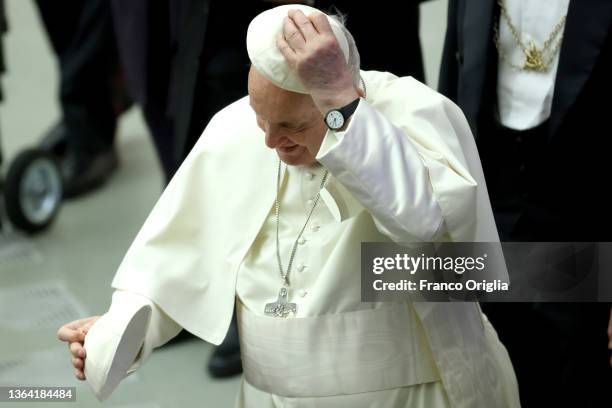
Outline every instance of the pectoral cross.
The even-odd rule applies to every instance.
[[[287,288],[283,286],[279,292],[278,298],[276,302],[269,303],[265,305],[264,314],[268,316],[277,317],[281,317],[285,318],[291,313],[296,314],[297,308],[296,303],[290,303],[287,301],[288,297],[288,293]]]

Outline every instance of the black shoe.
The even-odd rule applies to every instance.
[[[68,152],[61,163],[61,167],[63,182],[63,198],[73,198],[82,195],[99,187],[111,176],[118,166],[118,158],[114,149],[110,149],[105,151],[93,154],[79,154],[72,152]]]
[[[212,354],[208,363],[208,369],[211,375],[216,378],[224,378],[240,374],[242,370],[238,332],[235,317],[231,323],[226,337],[222,343],[214,349]]]

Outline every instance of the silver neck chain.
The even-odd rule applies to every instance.
[[[293,245],[288,265],[285,272],[283,268],[280,254],[279,235],[280,213],[280,204],[279,200],[281,179],[281,160],[278,161],[277,180],[277,187],[275,203],[276,233],[276,252],[279,271],[284,285],[289,286],[290,284],[288,279],[294,259],[299,241],[317,205],[320,198],[320,193],[326,182],[328,175],[328,171],[326,170],[322,178],[319,190],[313,201],[312,207],[303,226],[296,239]]]

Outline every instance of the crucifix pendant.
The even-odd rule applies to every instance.
[[[264,314],[268,316],[275,317],[281,317],[286,318],[291,312],[295,315],[297,311],[297,307],[296,303],[290,303],[287,301],[288,295],[287,287],[283,286],[279,292],[278,298],[276,302],[269,303],[265,305]]]

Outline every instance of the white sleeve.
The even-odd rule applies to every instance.
[[[169,317],[149,299],[143,296],[122,290],[117,290],[113,293],[111,305],[108,311],[97,320],[86,336],[84,346],[86,351],[85,368],[85,376],[95,395],[101,401],[106,399],[126,376],[135,371],[149,356],[154,348],[162,345],[180,332],[181,327]]]
[[[364,207],[368,209],[379,231],[396,242],[425,242],[432,241],[444,231],[444,224],[441,210],[435,198],[428,171],[419,154],[408,137],[362,98],[357,109],[352,116],[346,130],[342,132],[328,131],[316,158],[320,162],[328,169],[335,178],[347,188]]]
[[[128,375],[137,370],[148,358],[154,349],[161,346],[179,334],[182,329],[182,327],[172,319],[160,308],[154,302],[143,296],[120,290],[116,291],[133,296],[137,296],[147,301],[152,307],[151,320],[142,346],[132,365],[128,370],[126,374]]]

